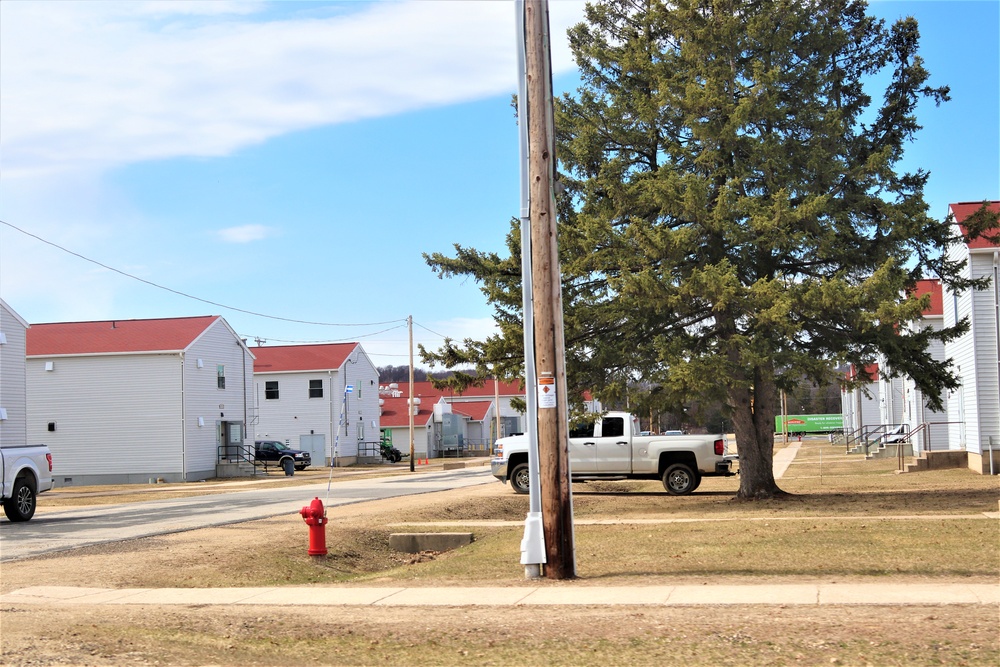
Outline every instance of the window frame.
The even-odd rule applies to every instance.
[[[324,398],[324,383],[322,379],[310,379],[308,382],[308,396],[310,399],[317,398]]]
[[[278,380],[265,380],[265,400],[279,400],[280,393]],[[272,387],[268,385],[274,385]]]

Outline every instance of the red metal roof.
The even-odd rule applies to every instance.
[[[981,208],[983,203],[981,200],[977,202],[963,202],[950,204],[949,208],[954,217],[954,221],[959,224],[962,234],[966,232],[965,226],[961,224],[971,215]],[[991,233],[980,237],[968,243],[968,248],[973,249],[989,248],[991,249],[999,247],[989,240],[997,234]],[[993,212],[1000,212],[1000,201],[991,201],[989,204],[989,210]]]
[[[923,312],[924,315],[943,315],[943,307],[942,286],[939,279],[918,280],[914,293],[920,298],[925,294],[930,294],[930,305]]]
[[[865,369],[871,377],[871,382],[876,382],[879,378],[879,365],[876,363],[865,366]],[[853,379],[856,377],[857,373],[856,367],[852,363],[847,373],[848,379]]]
[[[380,396],[382,400],[380,422],[380,428],[395,427],[409,426],[409,417],[407,411],[407,397],[395,398]],[[433,416],[433,403],[421,399],[421,403],[418,407],[418,414],[414,416],[414,424],[424,429]]]
[[[302,371],[317,371],[338,370],[344,363],[348,357],[360,344],[354,342],[348,343],[256,347],[250,348],[255,356],[254,373]]]
[[[111,320],[105,321],[32,324],[27,330],[26,356],[41,356],[180,351],[185,350],[221,316],[203,316],[199,317],[138,320]]]
[[[493,401],[463,401],[450,404],[453,412],[464,415],[475,421],[484,421],[490,408],[493,404]]]

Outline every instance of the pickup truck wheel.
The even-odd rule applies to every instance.
[[[511,486],[516,493],[525,494],[529,493],[529,468],[527,463],[520,463],[514,467],[510,475]]]
[[[664,471],[662,480],[665,490],[672,495],[686,495],[691,493],[698,485],[699,481],[695,472],[686,464],[677,463],[670,466]]]
[[[11,497],[3,501],[3,508],[6,515],[11,522],[22,522],[30,520],[35,513],[36,505],[36,493],[32,484],[24,478],[18,478],[14,483]]]

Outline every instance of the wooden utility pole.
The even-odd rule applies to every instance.
[[[407,320],[409,337],[409,385],[407,406],[409,431],[409,460],[411,473],[415,471],[415,464],[414,459],[415,455],[414,438],[414,370],[413,347],[413,339],[412,316],[408,316]]]
[[[538,383],[538,438],[542,517],[546,554],[545,577],[552,579],[575,578],[575,567],[568,443],[568,409],[560,273],[558,257],[556,214],[553,192],[555,177],[554,132],[547,0],[528,0],[525,4],[525,60],[527,87],[531,245],[535,355]]]

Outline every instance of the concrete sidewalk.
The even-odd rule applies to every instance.
[[[413,588],[395,587],[276,587],[193,589],[175,588],[153,589],[115,589],[45,586],[25,588],[0,596],[1,605],[247,605],[301,606],[464,606],[651,605],[681,606],[786,605],[816,606],[821,605],[1000,605],[1000,584],[852,584],[700,585],[629,587],[582,586],[564,583],[550,586]]]

